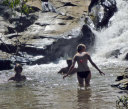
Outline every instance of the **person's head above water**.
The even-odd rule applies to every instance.
[[[72,65],[72,59],[67,59],[66,61],[69,67]]]
[[[14,70],[16,73],[20,74],[21,73],[23,69],[21,65],[20,64],[16,64]]]
[[[79,44],[77,47],[77,52],[81,52],[86,49],[86,45],[82,44]]]

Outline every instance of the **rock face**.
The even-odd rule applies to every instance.
[[[8,59],[12,61],[13,63],[17,62],[29,64],[38,64],[47,63],[55,61],[60,58],[65,58],[72,57],[73,55],[76,51],[76,47],[79,43],[83,43],[87,45],[87,49],[91,48],[93,45],[95,37],[90,28],[86,25],[84,25],[84,18],[87,14],[88,8],[90,1],[91,0],[80,0],[82,1],[76,0],[62,0],[64,1],[56,0],[51,0],[47,1],[43,1],[44,4],[44,2],[49,6],[51,6],[49,12],[40,11],[38,10],[31,13],[27,16],[24,16],[24,14],[21,18],[17,8],[16,17],[15,15],[14,17],[9,8],[0,4],[0,9],[2,10],[0,14],[0,19],[2,20],[1,24],[3,25],[0,29],[0,30],[2,34],[0,34],[2,36],[0,46],[0,50],[6,54],[6,58],[2,58],[4,59]],[[34,1],[29,0],[28,5],[32,4],[32,6],[40,9],[40,4],[39,6],[35,3],[32,2]],[[41,0],[37,0],[38,2]],[[54,11],[51,10],[54,9]]]
[[[125,57],[125,60],[128,60],[128,52]]]
[[[0,60],[0,70],[6,70],[14,68],[10,65],[13,63],[9,60]]]
[[[38,64],[47,63],[53,61],[62,57],[63,59],[64,57],[67,58],[72,57],[75,52],[76,52],[76,48],[79,43],[83,43],[87,45],[87,49],[91,48],[93,46],[95,37],[93,33],[92,33],[90,28],[86,25],[82,25],[84,26],[82,27],[80,32],[78,36],[74,38],[64,39],[66,38],[60,38],[52,39],[52,44],[48,45],[45,45],[45,48],[39,48],[35,46],[32,47],[32,44],[31,46],[23,45],[18,46],[19,52],[16,54],[14,53],[16,53],[17,49],[17,47],[11,44],[6,44],[6,47],[5,44],[1,43],[0,48],[3,51],[7,53],[9,53],[14,54],[21,57],[24,58],[26,57],[23,57],[23,54],[27,54],[27,57],[29,57],[29,62],[27,58],[26,60],[22,59],[19,61],[24,62],[25,62],[29,64]],[[34,57],[39,56],[40,56],[43,55],[43,57],[42,57],[38,59],[38,57],[35,61]],[[42,37],[43,39],[47,39],[46,42],[49,38],[50,41],[50,38]],[[19,60],[18,58],[16,61]],[[40,37],[41,39],[41,36]]]
[[[30,7],[35,7],[41,10],[42,10],[42,5],[40,4],[42,4],[41,0],[28,0],[27,5],[32,6]]]
[[[91,2],[88,8],[89,8],[89,12],[91,12],[92,8],[96,5],[97,5],[99,0],[91,0]]]
[[[95,38],[94,34],[92,33],[90,28],[86,25],[83,25],[83,26],[80,33],[78,37],[74,38],[67,39],[61,38],[59,39],[51,45],[47,46],[46,49],[45,51],[44,49],[45,54],[44,52],[45,56],[44,57],[33,62],[31,63],[33,64],[37,63],[39,64],[46,63],[51,61],[55,61],[55,60],[60,58],[62,57],[69,58],[69,57],[71,58],[76,52],[76,48],[79,43],[83,43],[87,45],[87,49],[91,48],[93,46]]]
[[[79,43],[83,43],[86,44],[88,50],[92,47],[94,43],[95,37],[88,25],[84,24],[84,20],[85,18],[88,14],[88,7],[91,1],[89,0],[62,0],[64,1],[56,0],[49,0],[44,3],[48,5],[50,10],[46,12],[40,10],[36,10],[32,12],[27,16],[22,15],[24,16],[21,17],[18,11],[16,9],[16,16],[13,16],[13,14],[8,7],[4,6],[0,3],[0,15],[1,25],[0,30],[1,34],[0,35],[1,37],[0,50],[5,53],[9,54],[9,56],[8,54],[6,58],[14,62],[12,63],[18,62],[30,64],[40,64],[47,63],[55,61],[60,58],[68,58],[73,56],[73,55],[76,51],[76,47]],[[33,1],[37,3],[32,3],[32,6],[41,9],[40,5],[36,6],[39,4],[35,1]],[[30,5],[31,1],[32,0],[29,0],[28,4]],[[40,0],[36,0],[39,2],[40,2]]]

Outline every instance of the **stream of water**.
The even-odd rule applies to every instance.
[[[111,87],[111,84],[113,84],[115,80],[117,75],[125,69],[124,65],[126,65],[126,62],[122,62],[125,64],[121,66],[115,66],[114,68],[106,66],[99,66],[106,74],[105,76],[101,76],[95,69],[91,68],[92,73],[91,86],[91,87],[83,89],[78,88],[78,83],[76,78],[76,74],[72,75],[71,77],[67,78],[64,80],[62,79],[62,75],[56,73],[61,68],[65,66],[66,66],[66,62],[63,60],[56,64],[50,63],[52,64],[30,66],[26,66],[24,67],[23,74],[27,76],[27,81],[25,82],[20,83],[10,82],[7,81],[10,76],[14,75],[13,71],[14,70],[1,72],[0,77],[0,109],[116,109],[116,100],[119,98],[116,96],[120,96],[124,95],[123,91],[120,90],[116,88]]]
[[[123,72],[126,67],[128,67],[128,62],[122,61],[122,55],[117,59],[112,57],[108,57],[108,52],[113,50],[116,48],[121,49],[121,52],[124,53],[128,50],[127,46],[128,42],[127,37],[127,27],[128,22],[126,22],[128,17],[127,2],[122,0],[117,0],[118,11],[115,15],[111,20],[111,25],[109,28],[105,29],[100,32],[96,32],[97,38],[95,48],[95,52],[92,56],[92,58],[96,63],[102,70],[107,75],[101,76],[95,69],[91,67],[92,74],[91,85],[89,88],[81,89],[78,86],[77,77],[76,79],[76,74],[64,80],[62,79],[62,75],[56,73],[63,67],[67,65],[64,59],[59,61],[60,62],[41,65],[28,66],[24,66],[23,74],[27,76],[27,81],[22,83],[8,82],[8,78],[14,75],[14,70],[6,71],[1,71],[0,74],[0,109],[116,109],[116,100],[119,98],[116,96],[120,96],[124,95],[123,91],[116,88],[110,86],[115,82],[116,76]],[[123,16],[123,21],[122,19]]]

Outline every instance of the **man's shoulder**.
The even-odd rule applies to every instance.
[[[87,52],[82,52],[86,55],[89,55],[89,53]]]
[[[86,57],[90,56],[88,52],[84,52],[84,56],[88,56]]]

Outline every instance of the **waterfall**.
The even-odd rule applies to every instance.
[[[93,58],[98,61],[103,62],[109,62],[113,60],[115,61],[116,60],[121,61],[125,58],[124,57],[128,51],[128,4],[127,6],[128,1],[126,0],[117,0],[117,6],[118,10],[110,20],[110,22],[109,27],[105,28],[100,31],[97,31],[93,30],[93,31],[96,35],[96,40],[94,48],[95,49],[95,53],[93,54]]]
[[[56,12],[55,8],[53,6],[50,2],[42,2],[43,13],[44,12]]]

